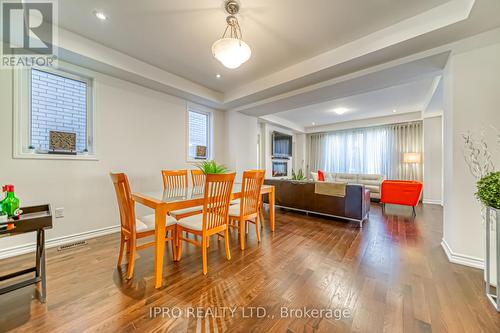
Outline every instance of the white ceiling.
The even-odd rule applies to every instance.
[[[408,96],[407,92],[424,86],[441,72],[456,41],[488,30],[495,40],[500,38],[500,19],[500,0],[267,0],[240,0],[242,7],[239,17],[245,39],[254,51],[251,60],[235,70],[227,70],[211,56],[210,46],[221,34],[225,26],[224,0],[107,0],[59,0],[59,58],[63,60],[214,108],[242,112],[249,115],[269,117],[280,112],[284,118],[275,117],[303,129],[310,113],[318,117],[316,124],[324,123],[322,108],[338,103],[351,103],[356,111],[344,116],[343,121],[360,117],[375,117],[396,107],[401,113],[422,106],[422,95]],[[92,13],[95,9],[104,11],[110,18],[104,22],[97,20]],[[437,89],[437,96],[429,102],[429,110],[439,108],[441,89]],[[216,80],[215,73],[222,73],[222,78]]]
[[[395,115],[394,110],[399,114],[425,110],[428,95],[432,88],[433,84],[434,78],[428,78],[416,81],[342,98],[274,114],[276,116],[296,124],[305,128],[361,119],[378,117],[391,115]],[[336,108],[348,108],[346,113],[339,115],[332,111]]]
[[[252,59],[237,70],[227,70],[211,56],[211,45],[222,33],[225,27],[225,13],[223,9],[224,0],[112,0],[108,1],[96,0],[59,0],[59,23],[61,27],[165,70],[215,90],[225,92],[349,42],[392,25],[442,4],[448,0],[293,0],[241,0],[241,13],[239,17],[245,41],[252,47]],[[102,10],[110,17],[104,22],[98,21],[91,12],[97,9]],[[223,74],[221,79],[214,78],[216,73]]]

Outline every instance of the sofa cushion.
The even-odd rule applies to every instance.
[[[379,174],[358,174],[358,180],[361,181],[370,181],[377,182],[381,183],[384,179],[384,176]]]
[[[335,181],[340,182],[357,183],[358,174],[341,173],[337,173],[335,177]]]
[[[311,176],[313,180],[313,181],[317,182],[318,180],[318,173],[316,172],[311,172]]]
[[[374,193],[379,193],[380,191],[380,186],[378,185],[368,185],[364,184],[366,189],[371,190],[369,191],[373,194]]]
[[[325,173],[325,181],[328,182],[335,182],[335,178],[336,174],[334,173]]]
[[[323,181],[321,182],[325,181],[325,175],[323,171],[319,170],[318,171],[318,181]]]

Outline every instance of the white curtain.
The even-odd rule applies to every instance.
[[[390,179],[403,179],[422,180],[422,163],[403,163],[404,153],[422,153],[422,121],[408,123],[387,125],[375,127],[346,130],[324,133],[317,133],[309,135],[309,170],[314,171],[319,169],[329,172],[376,174],[381,174]]]

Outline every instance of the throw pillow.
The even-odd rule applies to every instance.
[[[325,181],[325,175],[323,171],[319,170],[318,171],[318,181],[323,181],[321,182]]]

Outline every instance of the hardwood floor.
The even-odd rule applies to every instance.
[[[36,332],[249,332],[500,332],[500,317],[483,294],[483,271],[449,263],[440,246],[442,234],[442,209],[438,206],[426,205],[418,208],[416,221],[411,221],[409,208],[388,207],[386,213],[405,213],[408,217],[392,215],[383,216],[379,204],[372,204],[370,219],[360,231],[355,225],[324,218],[277,210],[277,232],[270,234],[267,223],[259,245],[251,229],[245,252],[239,251],[237,234],[233,231],[231,237],[232,261],[225,260],[224,242],[212,240],[209,250],[209,273],[203,277],[199,249],[185,244],[182,262],[174,263],[169,252],[164,268],[165,287],[159,291],[154,288],[152,248],[138,253],[134,279],[125,280],[126,265],[119,272],[116,267],[120,235],[116,234],[90,240],[87,246],[59,252],[55,249],[48,250],[48,303],[43,306],[33,299],[34,288],[30,287],[0,296],[0,331]],[[31,264],[31,256],[0,261],[0,274]],[[306,318],[302,307],[323,311],[322,318]],[[296,310],[295,316],[280,316],[282,306],[289,312]],[[171,312],[154,316],[158,310]],[[196,318],[192,311],[203,309]],[[183,316],[175,319],[181,310]],[[336,309],[333,313],[324,309]],[[238,307],[232,316],[233,307]]]

